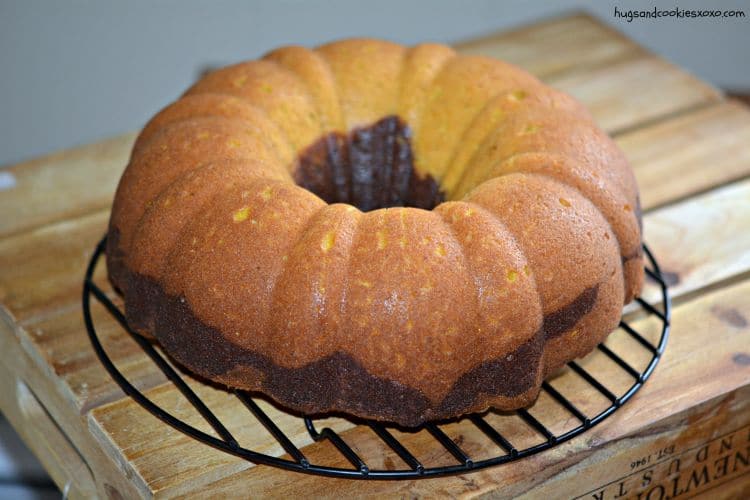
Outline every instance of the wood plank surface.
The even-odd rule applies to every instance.
[[[3,169],[3,173],[12,177],[14,187],[0,191],[0,213],[6,214],[13,213],[12,217],[0,217],[0,238],[57,221],[68,220],[111,205],[113,194],[130,153],[135,134],[131,133],[98,143],[59,152]]]
[[[113,191],[129,152],[133,134],[10,167],[17,186],[0,193],[0,213],[14,213],[14,217],[0,219],[0,355],[3,365],[0,405],[39,456],[60,486],[84,466],[94,480],[83,474],[71,484],[73,495],[111,497],[261,495],[276,496],[409,495],[487,496],[521,494],[531,496],[617,495],[618,480],[633,496],[671,486],[669,472],[654,467],[650,484],[638,487],[647,468],[628,470],[633,458],[673,446],[670,456],[681,457],[685,467],[676,491],[683,495],[747,492],[749,475],[741,469],[687,489],[691,471],[699,471],[702,463],[689,453],[708,444],[713,461],[724,459],[711,440],[750,425],[750,300],[750,147],[750,111],[736,102],[727,102],[717,90],[657,57],[588,15],[573,15],[460,44],[459,51],[498,56],[526,67],[546,81],[579,97],[620,144],[632,162],[641,187],[646,240],[666,270],[677,305],[669,351],[642,392],[608,422],[565,445],[517,463],[446,479],[409,482],[354,482],[307,476],[252,464],[196,442],[159,422],[122,393],[108,376],[91,349],[82,324],[80,301],[82,273],[96,244],[105,231]],[[101,338],[118,367],[141,390],[200,428],[209,430],[174,387],[98,305],[92,312]],[[186,376],[194,389],[229,423],[244,445],[280,457],[284,452],[233,396]],[[404,466],[370,431],[339,418],[329,420],[359,454],[373,456],[371,466]],[[298,418],[264,406],[312,459],[342,460],[330,443],[312,443]],[[448,465],[454,459],[436,447],[428,434],[399,433],[399,437],[429,465]],[[498,453],[472,426],[463,421],[443,427],[449,435],[479,456]],[[575,423],[571,415],[560,415],[543,396],[531,411],[557,431]],[[646,362],[620,330],[606,342],[636,368]],[[626,387],[630,380],[593,354],[580,362],[588,369],[605,371],[616,388]],[[492,416],[493,425],[512,430],[522,446],[540,438],[507,416]],[[566,371],[551,382],[576,394],[582,383]],[[657,333],[653,320],[634,315],[634,319],[653,341]],[[583,396],[574,403],[593,412],[608,403]],[[101,264],[95,280],[116,300]],[[656,301],[652,286],[644,296]]]
[[[0,366],[0,407],[5,418],[11,423],[40,461],[48,473],[58,485],[67,485],[72,498],[90,497],[96,493],[95,482],[85,460],[69,442],[34,394],[25,383],[17,378],[18,374],[12,371],[4,361]],[[0,336],[0,348],[5,349],[4,339]],[[71,478],[77,479],[71,483]]]
[[[127,398],[106,406],[113,411],[91,412],[89,427],[95,439],[102,443],[106,452],[112,456],[126,458],[124,465],[132,472],[133,482],[144,496],[154,494],[172,496],[188,493],[197,487],[237,473],[254,466],[254,464],[215,449],[197,445],[193,439],[178,432],[165,432],[164,424]],[[232,432],[237,441],[255,451],[272,456],[281,456],[286,454],[279,444],[242,404],[238,399],[231,394],[185,376],[193,390]],[[145,395],[163,408],[169,408],[174,416],[208,434],[219,437],[171,383],[145,391]],[[292,441],[301,448],[313,444],[301,418],[282,411],[262,400],[256,400],[263,410]],[[338,418],[332,418],[322,423],[339,432],[355,427],[351,422]],[[127,452],[121,448],[124,443],[128,443]],[[135,427],[131,422],[140,422]]]
[[[691,198],[685,202],[656,210],[648,214],[644,228],[645,238],[656,254],[671,286],[670,292],[677,298],[695,292],[708,285],[728,280],[746,279],[750,267],[750,178]],[[647,297],[653,297],[652,292],[643,294]]]
[[[493,57],[513,63],[542,78],[547,78],[588,67],[605,64],[612,61],[625,59],[644,54],[644,49],[626,37],[586,13],[580,13],[572,15],[546,20],[516,29],[496,33],[471,40],[459,42],[455,46],[462,53]]]
[[[4,313],[9,321],[21,324],[30,319],[53,315],[77,305],[82,291],[82,273],[95,248],[95,244],[105,234],[109,216],[108,211],[99,211],[83,217],[65,220],[0,240],[0,260],[3,264],[0,274],[0,313]],[[96,277],[99,283],[106,281],[106,271],[102,269]]]
[[[104,453],[101,444],[93,439],[79,408],[62,387],[62,383],[55,375],[52,367],[31,356],[20,336],[29,337],[22,331],[0,318],[0,403],[3,414],[19,433],[29,447],[45,466],[61,491],[67,487],[72,498],[90,498],[92,485],[87,470],[94,481],[95,495],[101,498],[136,498],[138,494],[130,477]],[[77,344],[78,348],[90,349],[90,345],[84,348],[80,339]],[[86,334],[80,329],[81,338]]]
[[[638,182],[643,208],[647,210],[750,175],[750,108],[736,101],[726,101],[715,105],[618,136],[616,142],[624,150],[634,169]]]
[[[692,76],[655,56],[647,55],[640,57],[565,75],[549,81],[553,86],[569,93],[584,103],[601,126],[610,133],[616,134],[674,114],[702,106],[720,100],[720,94],[716,89],[700,82]]]

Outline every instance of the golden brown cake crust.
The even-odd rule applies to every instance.
[[[624,156],[578,103],[512,66],[488,58],[457,56],[448,47],[432,44],[409,48],[375,40],[346,40],[313,51],[299,47],[281,48],[260,60],[239,64],[211,73],[153,119],[141,133],[114,200],[106,256],[111,280],[124,295],[127,320],[136,331],[154,336],[175,359],[198,374],[233,387],[262,392],[287,407],[305,413],[338,411],[410,426],[493,407],[507,411],[532,403],[544,377],[569,360],[587,353],[617,325],[623,305],[639,293],[643,278],[638,192]]]

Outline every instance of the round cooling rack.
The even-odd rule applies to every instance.
[[[340,456],[336,464],[314,463],[301,450],[311,439],[297,445],[256,402],[258,396],[239,390],[227,391],[227,397],[236,398],[238,407],[248,411],[248,419],[256,418],[291,458],[283,458],[258,452],[241,445],[228,427],[187,384],[182,375],[150,342],[130,329],[121,310],[93,280],[93,274],[104,252],[106,238],[96,248],[85,275],[82,301],[84,321],[93,346],[104,367],[128,396],[165,423],[200,442],[249,461],[304,473],[352,479],[415,479],[463,473],[522,459],[565,442],[600,423],[622,407],[647,381],[664,352],[669,332],[670,312],[670,296],[657,262],[647,247],[643,247],[647,259],[646,276],[661,291],[654,305],[639,297],[633,310],[626,308],[627,318],[638,318],[637,324],[652,322],[645,333],[622,319],[616,333],[626,338],[627,353],[602,343],[583,361],[571,361],[564,370],[571,377],[576,377],[582,389],[571,390],[568,384],[557,384],[557,379],[545,381],[538,401],[532,407],[509,413],[490,412],[465,416],[456,421],[425,424],[418,428],[408,430],[373,421],[355,421],[359,425],[367,427],[407,466],[402,468],[381,457],[360,457],[341,435],[329,427],[316,429],[317,418],[299,418],[313,441],[328,440],[353,467],[340,467]],[[174,416],[169,409],[157,404],[136,388],[112,361],[98,335],[91,312],[92,296],[116,320],[213,429],[214,436]],[[496,452],[490,456],[472,457],[459,440],[451,437],[450,425],[471,425],[476,434],[483,437]],[[431,465],[418,457],[437,455],[423,452],[416,455],[409,451],[406,435],[427,432],[439,455],[449,453],[451,464]],[[598,356],[611,365],[604,375],[597,374],[594,363],[584,363],[591,356]],[[498,429],[497,418],[514,418],[517,422],[511,433]],[[551,414],[558,415],[558,422],[573,423],[566,428],[542,422]],[[580,402],[599,399],[605,403],[593,411],[585,409]],[[394,468],[371,468],[367,463],[391,464]],[[543,398],[548,407],[545,411],[539,409]],[[529,434],[538,438],[529,444]],[[638,364],[628,361],[638,358]]]

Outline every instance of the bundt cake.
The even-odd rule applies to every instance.
[[[484,57],[462,56],[443,45],[425,44],[409,48],[375,39],[338,41],[318,48],[283,47],[261,58],[210,72],[149,122],[138,137],[116,193],[106,244],[110,280],[123,293],[127,319],[134,330],[154,337],[181,364],[200,375],[232,387],[262,392],[286,407],[308,414],[333,411],[410,426],[494,407],[505,411],[529,405],[536,398],[543,378],[567,362],[592,350],[618,323],[623,305],[640,293],[643,277],[639,199],[634,176],[623,154],[578,102],[510,64]]]

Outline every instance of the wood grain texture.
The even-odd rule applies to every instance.
[[[729,280],[746,279],[750,270],[750,178],[688,199],[684,202],[658,209],[648,214],[644,223],[645,239],[659,258],[662,269],[671,285],[671,292],[678,302],[684,296],[695,293],[707,286]],[[654,290],[646,290],[643,295],[653,301],[657,295]]]
[[[5,214],[13,213],[13,217],[0,217],[0,238],[54,222],[74,218],[111,205],[113,194],[130,152],[135,135],[131,133],[94,144],[62,151],[3,169],[15,182],[15,187],[0,192],[0,213]]]
[[[4,313],[10,321],[21,324],[33,317],[39,318],[49,314],[55,314],[76,304],[82,290],[81,271],[85,269],[97,242],[105,234],[109,216],[108,211],[100,211],[83,217],[66,220],[6,238],[0,239],[0,261],[2,265],[0,272],[0,314]],[[106,282],[106,273],[103,269],[96,277],[98,283]]]
[[[86,497],[93,489],[99,497],[172,496],[348,495],[501,496],[524,493],[532,497],[580,494],[603,485],[609,498],[615,494],[605,484],[628,473],[629,460],[671,442],[682,451],[749,423],[748,325],[750,318],[750,156],[750,112],[737,103],[725,101],[715,89],[651,54],[591,17],[576,14],[459,45],[460,51],[494,55],[522,65],[545,80],[578,96],[617,139],[634,165],[644,199],[646,239],[666,269],[677,302],[669,352],[644,390],[609,422],[559,448],[521,462],[452,478],[406,483],[340,481],[288,473],[264,466],[257,466],[202,445],[165,426],[122,394],[96,358],[87,340],[79,308],[83,270],[105,228],[114,187],[129,154],[133,134],[10,167],[18,186],[0,193],[0,212],[15,215],[0,221],[0,354],[3,365],[0,405],[37,454],[43,455],[59,486],[79,468],[78,455],[92,474],[94,485],[81,478],[72,493]],[[199,427],[206,426],[153,364],[98,305],[92,309],[98,330],[117,366],[137,387]],[[232,395],[189,378],[191,386],[234,428],[243,445],[278,456],[284,452]],[[404,464],[366,429],[337,418],[330,422],[374,467]],[[264,406],[312,459],[340,459],[330,443],[311,443],[298,418]],[[398,434],[427,465],[448,465],[454,461],[425,434]],[[443,429],[479,458],[497,453],[471,425],[459,421]],[[580,380],[565,372],[551,383],[573,393],[575,404],[593,413],[607,405],[606,400],[586,397]],[[531,411],[556,431],[576,422],[543,396]],[[491,416],[492,425],[511,431],[517,447],[534,443],[539,437],[508,416]],[[635,367],[647,361],[620,330],[606,342]],[[633,382],[594,354],[581,362],[588,370],[604,370],[615,390]],[[746,492],[749,481],[729,475],[725,484],[711,492]],[[95,281],[116,301],[103,265],[97,271]],[[653,321],[633,316],[654,340]],[[654,300],[652,287],[645,294]]]
[[[50,472],[57,485],[62,490],[70,481],[70,498],[90,498],[91,488],[87,472],[94,478],[95,493],[98,498],[113,498],[112,492],[119,492],[121,498],[135,498],[137,493],[128,475],[105,454],[100,443],[93,439],[87,427],[85,418],[60,379],[55,376],[52,368],[41,359],[30,354],[24,331],[0,316],[0,408],[30,448]],[[81,338],[76,345],[80,349],[85,348]],[[82,338],[85,331],[79,330]]]
[[[89,346],[82,322],[82,315],[79,307],[72,307],[67,311],[40,320],[25,327],[24,332],[31,341],[24,340],[23,344],[28,354],[36,359],[40,365],[50,367],[49,376],[59,382],[59,389],[83,415],[91,409],[124,397],[124,393],[102,370],[101,364],[93,349]],[[166,378],[129,335],[124,335],[121,326],[96,302],[92,307],[92,316],[101,342],[106,345],[114,362],[138,390],[145,390],[166,382]]]
[[[172,496],[187,493],[199,486],[236,473],[254,466],[254,464],[209,447],[197,447],[193,439],[171,429],[167,432],[162,423],[129,399],[124,399],[91,412],[89,416],[89,427],[93,435],[112,457],[123,457],[134,483],[144,496],[157,495]],[[261,453],[273,456],[282,456],[286,453],[262,425],[233,395],[186,376],[192,389],[232,432],[239,443]],[[169,408],[174,416],[206,433],[218,437],[206,422],[170,383],[145,391],[145,396],[164,408]],[[262,400],[257,400],[262,408],[296,445],[303,447],[313,443],[301,418],[282,411]],[[350,421],[331,417],[325,424],[339,432],[355,427]],[[127,452],[123,455],[122,443],[128,443]]]
[[[602,128],[613,135],[656,120],[720,100],[720,93],[712,87],[697,80],[691,75],[656,56],[645,55],[622,61],[618,61],[591,69],[564,75],[549,82],[555,87],[571,94],[586,105]]]
[[[500,32],[471,40],[460,42],[455,45],[460,52],[473,55],[480,55],[493,57],[513,63],[542,78],[549,78],[571,71],[579,71],[585,67],[590,67],[643,54],[644,49],[619,33],[586,13],[580,13],[559,18],[550,19],[509,31]]]
[[[3,415],[14,427],[41,462],[45,469],[57,484],[68,484],[72,477],[76,479],[68,486],[73,498],[92,496],[95,492],[95,484],[92,474],[85,461],[64,435],[28,386],[3,362],[0,366],[0,405]]]
[[[638,181],[643,208],[647,210],[750,175],[750,109],[736,101],[727,101],[621,135],[616,140],[619,146],[624,150],[634,169]]]

